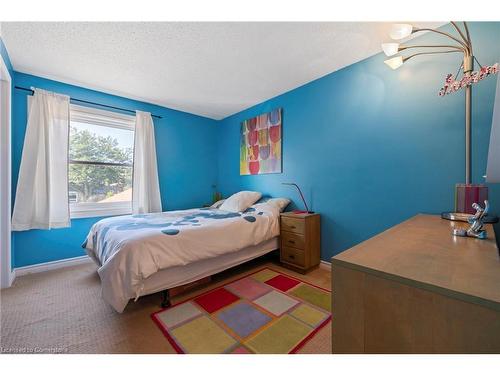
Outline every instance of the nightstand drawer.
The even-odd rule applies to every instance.
[[[299,249],[304,249],[305,247],[305,240],[304,235],[295,233],[282,231],[281,236],[282,246],[293,247]]]
[[[297,249],[289,247],[283,246],[281,250],[281,261],[294,264],[298,266],[303,267],[305,266],[305,255],[304,251]]]
[[[286,231],[302,234],[305,232],[305,224],[304,220],[300,219],[292,218],[281,216],[281,230]]]

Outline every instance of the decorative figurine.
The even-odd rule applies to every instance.
[[[475,203],[471,206],[477,211],[474,215],[468,218],[468,223],[471,224],[470,228],[466,230],[464,229],[454,229],[452,234],[456,236],[467,237],[472,237],[480,239],[487,239],[487,231],[482,229],[484,224],[483,219],[488,213],[489,209],[489,204],[487,200],[484,200],[485,206],[484,210],[478,203]]]

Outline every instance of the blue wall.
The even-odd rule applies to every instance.
[[[294,181],[301,186],[312,209],[322,214],[322,259],[326,259],[418,213],[438,213],[454,208],[454,184],[464,180],[464,91],[441,98],[437,96],[447,73],[455,73],[460,63],[460,55],[453,54],[413,59],[394,72],[382,62],[387,58],[381,53],[222,120],[219,127],[219,158],[218,187],[225,196],[243,189],[257,190],[275,196],[287,196],[298,202],[298,196],[294,190],[280,184],[285,181]],[[239,125],[241,121],[278,107],[283,107],[283,173],[257,176],[239,176]],[[485,171],[496,81],[496,77],[489,77],[473,88],[473,173],[475,182],[482,182]],[[500,51],[500,23],[474,23],[470,27],[477,58],[484,66],[499,61]],[[493,185],[490,189],[490,199],[496,212],[500,207],[500,188]],[[443,41],[439,37],[428,34],[416,40],[421,43]]]
[[[163,208],[167,210],[181,209],[200,206],[211,201],[213,190],[212,185],[216,184],[216,131],[217,121],[170,109],[57,82],[25,74],[14,72],[13,85],[25,87],[36,87],[68,95],[76,98],[129,109],[147,111],[164,117],[160,119],[154,118],[159,177]],[[35,230],[13,233],[13,266],[18,267],[83,255],[84,253],[80,246],[92,224],[101,218],[73,219],[71,228],[49,230]],[[13,183],[12,192],[16,191],[17,182],[27,119],[27,96],[25,91],[14,90],[13,103],[13,136],[12,143],[13,156],[12,177]]]
[[[2,57],[10,73],[12,73],[13,70],[9,55],[8,54],[7,50],[3,42],[2,38],[0,38],[0,54]]]

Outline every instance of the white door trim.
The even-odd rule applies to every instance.
[[[11,113],[12,91],[12,79],[2,56],[0,56],[0,282],[1,288],[6,288],[11,286],[14,279],[15,275],[11,267]]]

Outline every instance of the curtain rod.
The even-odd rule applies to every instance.
[[[79,99],[75,98],[70,98],[71,101],[76,102],[88,104],[113,109],[133,113],[135,114],[135,111],[118,107],[108,105]],[[18,86],[15,86],[15,90],[16,89],[29,92],[33,95],[35,91],[31,89]],[[151,114],[153,115],[150,116],[160,119],[163,118],[160,116]]]

